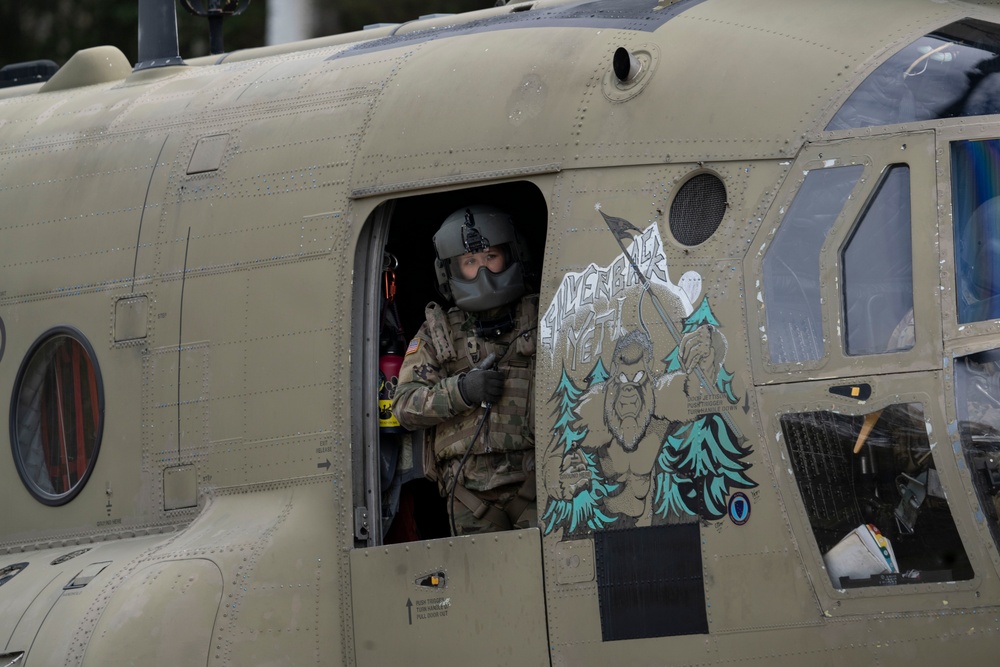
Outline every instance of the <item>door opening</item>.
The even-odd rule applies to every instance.
[[[393,372],[398,370],[407,346],[424,321],[426,304],[434,301],[446,309],[453,305],[439,293],[432,237],[448,215],[461,208],[478,205],[492,206],[507,212],[527,245],[529,290],[537,293],[547,227],[547,204],[536,184],[521,181],[396,199],[380,207],[369,222],[371,235],[363,260],[360,247],[357,266],[365,268],[365,280],[356,280],[356,286],[364,285],[365,295],[357,295],[365,305],[365,334],[355,340],[365,340],[365,349],[357,357],[364,365],[362,406],[364,442],[363,476],[355,467],[355,503],[362,510],[355,523],[366,522],[367,532],[355,530],[359,546],[398,543],[450,536],[446,504],[436,483],[424,478],[423,448],[430,445],[430,432],[403,430],[388,411],[395,388]]]

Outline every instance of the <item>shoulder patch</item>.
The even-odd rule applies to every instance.
[[[418,351],[420,347],[420,342],[421,342],[419,338],[414,338],[409,344],[405,353],[405,357]]]

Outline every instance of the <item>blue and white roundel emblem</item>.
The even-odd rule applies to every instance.
[[[731,521],[736,525],[740,526],[745,524],[749,520],[751,512],[751,506],[748,498],[743,492],[736,492],[730,498],[728,504],[728,511]]]

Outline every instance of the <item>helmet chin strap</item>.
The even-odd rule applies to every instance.
[[[487,319],[476,317],[475,322],[475,334],[480,337],[488,340],[500,336],[514,328],[515,324],[513,308],[508,308],[506,313],[496,318]]]

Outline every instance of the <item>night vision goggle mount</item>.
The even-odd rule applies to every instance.
[[[489,239],[482,235],[480,231],[475,226],[475,219],[471,209],[466,209],[465,214],[465,220],[462,227],[462,239],[464,248],[467,253],[475,253],[487,251],[491,246]]]

